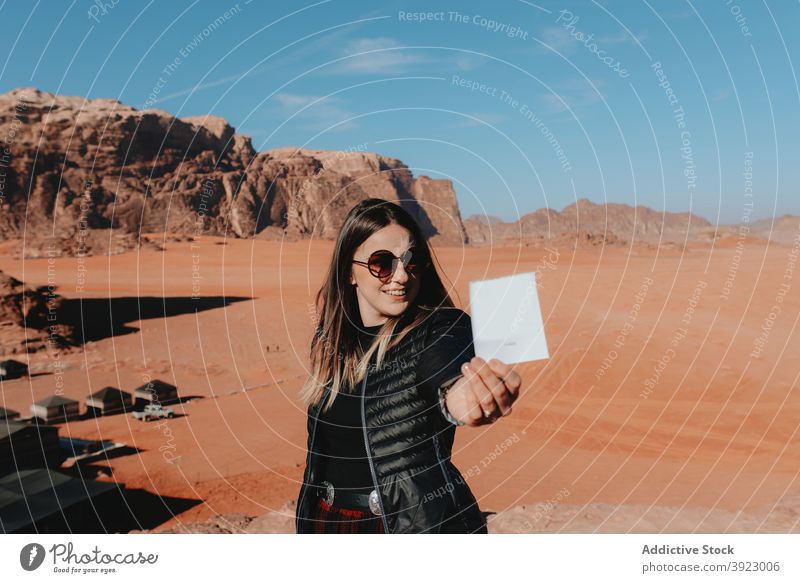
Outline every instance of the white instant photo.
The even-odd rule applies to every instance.
[[[549,355],[539,301],[535,273],[530,272],[486,280],[472,281],[469,284],[471,320],[475,353],[486,361],[495,358],[509,364],[550,358]]]

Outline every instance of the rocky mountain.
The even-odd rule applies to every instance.
[[[474,214],[467,217],[466,221],[476,221],[482,224],[489,226],[500,224],[504,222],[501,218],[491,215],[486,215]]]
[[[293,237],[333,238],[347,210],[364,197],[374,196],[398,202],[417,218],[434,243],[463,244],[465,235],[451,181],[414,176],[402,161],[366,152],[347,152],[284,148],[256,153],[249,138],[239,134],[222,118],[211,116],[178,118],[158,109],[138,110],[113,99],[93,99],[56,95],[33,88],[20,88],[0,96],[0,135],[6,142],[0,154],[0,239],[24,239],[24,254],[41,255],[45,237],[61,253],[117,251],[136,243],[138,237],[126,238],[126,234],[149,232],[244,237],[286,235]],[[90,231],[114,229],[115,236],[91,237]]]
[[[15,254],[32,257],[123,252],[147,242],[138,233],[163,233],[167,238],[212,235],[274,239],[334,238],[348,209],[370,195],[399,203],[417,219],[434,245],[477,245],[557,243],[587,245],[626,244],[631,241],[657,244],[712,240],[735,229],[715,227],[703,218],[687,213],[664,213],[645,207],[611,203],[597,204],[583,198],[559,211],[542,208],[508,224],[496,217],[474,215],[463,222],[451,181],[414,176],[402,161],[369,152],[328,151],[286,147],[256,153],[249,137],[239,134],[223,119],[212,115],[178,118],[158,109],[139,110],[113,99],[92,99],[58,95],[24,87],[0,96],[0,190],[0,239],[20,240]],[[794,237],[797,217],[782,217],[778,234],[788,241]]]
[[[788,246],[800,246],[800,217],[791,215],[784,215],[773,219],[764,219],[751,223],[751,233]]]
[[[464,221],[468,239],[474,245],[494,245],[512,241],[565,241],[577,239],[578,243],[599,244],[627,243],[633,240],[653,244],[689,241],[712,241],[715,235],[713,225],[704,218],[688,213],[660,212],[647,207],[613,203],[597,204],[587,199],[582,199],[565,207],[559,212],[545,207],[523,216],[516,222],[504,222],[494,217],[473,215]]]

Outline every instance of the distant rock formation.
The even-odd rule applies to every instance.
[[[93,99],[56,95],[31,88],[20,88],[0,96],[0,139],[5,139],[5,150],[0,150],[0,210],[0,239],[22,239],[24,256],[42,256],[46,240],[65,254],[117,253],[137,244],[139,232],[252,237],[263,233],[267,237],[285,234],[294,237],[334,238],[348,209],[370,195],[399,203],[416,217],[435,244],[464,244],[465,235],[451,181],[414,176],[401,161],[366,152],[347,152],[284,148],[257,153],[248,137],[237,134],[224,119],[214,116],[198,116],[179,119],[159,109],[139,110],[112,99]],[[93,237],[94,230],[106,230],[103,237]]]
[[[573,241],[582,246],[609,244],[623,244],[635,241],[652,244],[700,241],[711,242],[715,236],[713,225],[704,218],[688,213],[673,213],[656,211],[647,207],[612,203],[596,204],[587,199],[581,199],[567,206],[560,212],[545,208],[526,214],[517,221],[506,223],[494,217],[473,215],[464,221],[467,236],[473,245],[494,245],[516,241],[534,242],[555,240],[561,242]]]
[[[58,321],[63,303],[63,298],[45,286],[34,289],[29,288],[20,281],[0,271],[0,355],[38,351],[48,346],[55,348],[69,345],[74,332],[73,326]]]
[[[707,220],[689,213],[671,213],[620,204],[596,204],[583,198],[559,211],[543,208],[507,224],[495,216],[473,216],[463,222],[451,181],[414,176],[403,162],[371,152],[328,151],[286,147],[256,153],[249,138],[236,133],[225,119],[212,115],[177,118],[159,109],[138,110],[114,100],[63,96],[22,87],[0,96],[0,223],[0,239],[19,239],[17,255],[41,257],[48,253],[73,255],[122,253],[146,242],[139,233],[161,233],[166,238],[208,235],[266,239],[334,238],[348,209],[367,196],[398,202],[416,218],[434,245],[524,245],[547,243],[596,246],[637,241],[652,244],[712,241],[735,231],[733,227],[713,227]],[[783,239],[793,239],[797,217],[782,217],[778,234]]]
[[[754,234],[781,244],[795,247],[800,245],[800,217],[791,215],[784,215],[773,219],[764,219],[751,223],[751,232]]]
[[[480,224],[484,224],[490,226],[503,223],[504,222],[501,218],[491,215],[483,215],[475,214],[470,216],[465,220],[470,221],[470,220],[479,222]]]

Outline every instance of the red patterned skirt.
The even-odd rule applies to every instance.
[[[314,527],[316,534],[380,534],[385,533],[381,517],[375,515],[370,511],[332,507],[327,504],[324,499],[320,497],[317,504]]]

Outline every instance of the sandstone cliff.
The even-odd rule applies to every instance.
[[[417,218],[434,241],[445,244],[464,244],[464,232],[451,182],[414,177],[401,161],[372,153],[324,151],[288,148],[256,153],[249,138],[239,134],[222,118],[211,116],[178,118],[158,109],[138,110],[112,99],[93,99],[58,95],[22,87],[0,96],[0,138],[5,140],[5,150],[0,151],[0,209],[0,239],[20,238],[26,254],[41,255],[44,238],[55,241],[60,253],[123,251],[136,243],[140,232],[178,233],[196,236],[207,234],[240,237],[283,234],[300,237],[333,238],[348,208],[371,195],[400,203]],[[90,231],[114,229],[115,236],[93,237]]]
[[[124,252],[143,243],[138,233],[164,233],[166,237],[216,235],[246,238],[334,238],[348,209],[370,195],[400,203],[417,219],[434,244],[476,245],[560,243],[584,245],[628,244],[631,240],[652,245],[690,241],[708,242],[734,231],[688,213],[664,213],[641,206],[596,204],[583,198],[559,211],[543,208],[508,223],[492,216],[473,216],[463,222],[451,181],[414,176],[403,162],[371,152],[326,151],[286,147],[256,153],[249,138],[238,133],[223,119],[214,115],[177,118],[159,109],[139,110],[113,99],[93,99],[56,95],[33,88],[20,88],[0,96],[0,201],[0,239],[19,239],[18,253],[32,258],[54,253],[70,255]],[[783,230],[788,241],[794,236],[794,222]]]

